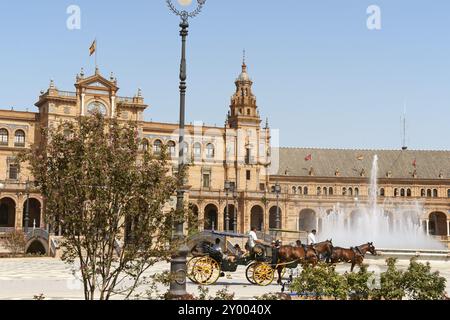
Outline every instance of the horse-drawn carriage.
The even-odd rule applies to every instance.
[[[316,265],[321,259],[331,263],[346,262],[352,263],[351,271],[356,264],[361,264],[367,251],[376,255],[375,247],[370,243],[348,249],[334,247],[330,239],[311,246],[301,245],[287,245],[279,246],[267,245],[275,238],[267,235],[262,238],[266,244],[257,244],[251,252],[243,253],[240,249],[247,241],[248,235],[233,233],[205,231],[190,240],[192,258],[187,263],[187,276],[192,282],[203,285],[210,285],[216,283],[220,277],[224,276],[224,272],[235,272],[239,266],[246,266],[245,274],[248,281],[253,284],[261,286],[270,285],[277,276],[279,285],[287,269],[296,269],[299,264],[309,264]],[[212,247],[216,239],[220,240],[222,248],[220,252]]]
[[[267,245],[257,244],[251,252],[244,252],[239,248],[243,248],[248,239],[248,235],[228,232],[205,231],[191,238],[188,245],[191,249],[192,258],[187,262],[187,276],[192,282],[204,285],[210,285],[216,283],[220,277],[224,275],[224,272],[235,272],[239,266],[246,266],[246,277],[249,282],[253,284],[259,284],[263,283],[263,274],[253,272],[255,266],[259,263],[265,263],[270,261],[272,255],[270,246]],[[222,249],[220,252],[213,248],[213,243],[219,238]],[[269,236],[265,235],[264,240],[270,243],[272,238]]]

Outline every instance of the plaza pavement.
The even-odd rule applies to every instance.
[[[49,258],[21,258],[19,259],[0,259],[0,300],[6,300],[33,299],[33,296],[43,294],[47,300],[62,299],[74,300],[83,299],[83,292],[81,283],[74,275],[73,270],[63,262],[57,259]],[[251,299],[255,296],[259,296],[265,293],[269,293],[280,292],[280,286],[273,284],[266,287],[261,287],[249,284],[245,277],[245,266],[239,266],[237,272],[231,273],[227,273],[226,277],[220,278],[216,285],[209,286],[209,294],[213,295],[227,285],[229,292],[235,292],[235,299]],[[450,293],[450,261],[431,261],[433,271],[438,269],[447,280],[447,292]],[[366,259],[365,262],[369,264],[369,271],[373,271],[377,274],[386,270],[383,260],[374,260]],[[157,273],[169,270],[169,264],[165,263],[159,263],[151,268],[147,274]],[[188,292],[198,295],[197,286],[188,280]],[[337,266],[337,271],[342,273],[349,270],[349,264],[341,264]],[[407,268],[409,261],[405,260],[399,260],[399,268]],[[164,291],[162,287],[160,291]]]

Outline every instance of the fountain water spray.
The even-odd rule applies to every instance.
[[[423,211],[423,206],[417,202],[402,200],[390,203],[386,201],[381,205],[378,201],[378,186],[377,182],[378,172],[378,156],[374,155],[371,173],[369,195],[367,203],[364,203],[355,198],[355,201],[350,208],[344,208],[339,204],[322,218],[322,226],[319,236],[321,240],[333,238],[333,245],[347,247],[354,246],[369,242],[374,242],[375,247],[385,248],[408,249],[442,249],[443,245],[438,241],[429,236],[427,236],[420,221],[420,216]]]

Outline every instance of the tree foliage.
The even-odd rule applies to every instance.
[[[425,264],[417,262],[416,259],[412,259],[408,268],[403,277],[403,282],[407,292],[408,298],[415,300],[436,300],[445,299],[446,278],[440,276],[439,271],[431,272],[431,267],[429,261]]]
[[[6,249],[8,249],[13,257],[17,256],[20,253],[24,253],[26,244],[26,237],[25,233],[21,230],[13,229],[15,230],[10,231],[6,233],[5,241],[5,245]]]
[[[94,299],[98,293],[100,299],[108,299],[115,294],[121,294],[128,299],[142,282],[142,276],[146,270],[157,262],[169,259],[178,243],[171,241],[173,222],[185,219],[185,213],[167,208],[167,203],[183,179],[184,169],[173,177],[165,148],[160,155],[154,156],[148,151],[142,150],[137,127],[132,123],[120,123],[115,119],[106,119],[99,113],[70,122],[62,122],[50,129],[42,130],[43,143],[20,157],[21,161],[28,162],[37,185],[45,198],[45,209],[46,219],[54,226],[60,224],[64,230],[63,251],[62,259],[68,263],[79,263],[84,287],[85,299]]]

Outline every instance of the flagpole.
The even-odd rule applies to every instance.
[[[97,60],[98,48],[97,38],[95,38],[95,68],[96,72],[98,68]]]

